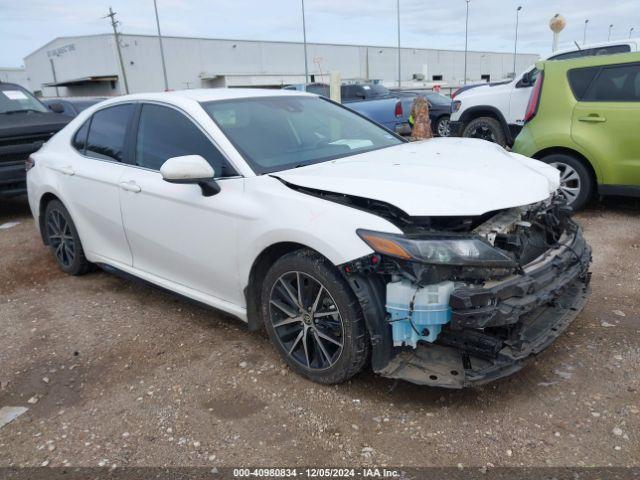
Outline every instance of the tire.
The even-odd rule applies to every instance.
[[[582,161],[572,155],[558,153],[546,156],[540,160],[560,170],[561,178],[560,193],[566,198],[569,205],[576,211],[584,207],[587,202],[591,199],[594,188],[594,183],[593,178],[589,170]]]
[[[447,114],[438,118],[434,126],[434,134],[440,137],[446,137],[450,136],[450,128],[449,126],[450,118]]]
[[[490,117],[480,117],[472,120],[465,126],[462,135],[463,137],[472,138],[477,138],[493,142],[505,147],[507,142],[505,133],[500,122],[494,118]]]
[[[44,227],[47,240],[60,269],[66,273],[73,275],[82,275],[89,272],[93,269],[93,264],[87,261],[77,230],[69,212],[59,200],[52,200],[47,205],[45,209]]]
[[[261,312],[269,337],[291,369],[300,375],[318,383],[333,384],[344,382],[361,371],[368,359],[370,346],[367,330],[359,303],[347,282],[329,261],[314,251],[303,249],[285,255],[276,261],[267,273],[261,289]],[[304,308],[300,309],[300,299]]]

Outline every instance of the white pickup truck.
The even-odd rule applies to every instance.
[[[450,134],[456,136],[479,138],[497,143],[503,146],[510,146],[524,124],[524,114],[537,73],[536,67],[531,66],[513,80],[503,82],[475,85],[463,87],[453,95]],[[560,60],[595,55],[604,55],[639,51],[640,39],[629,40],[615,41],[586,45],[581,47],[576,44],[576,48],[555,53],[543,59],[547,60]]]

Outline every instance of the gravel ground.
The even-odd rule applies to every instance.
[[[577,216],[594,250],[592,296],[584,311],[561,338],[521,372],[488,386],[461,391],[435,389],[394,382],[365,372],[341,386],[320,386],[300,378],[287,369],[262,333],[248,333],[243,323],[146,287],[99,271],[80,278],[63,275],[37,235],[24,198],[0,202],[0,225],[13,220],[21,223],[0,232],[0,406],[27,406],[29,411],[0,429],[0,466],[113,466],[203,465],[212,466],[360,466],[364,465],[421,466],[578,466],[640,466],[640,379],[635,369],[640,363],[640,201],[611,199]]]

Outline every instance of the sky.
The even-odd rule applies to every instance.
[[[557,12],[565,17],[567,25],[560,37],[560,47],[572,47],[574,40],[582,43],[585,18],[590,20],[587,26],[587,42],[606,41],[612,23],[612,39],[628,38],[630,28],[634,27],[640,38],[640,0],[469,0],[469,50],[512,52],[514,48],[516,13],[517,6],[522,6],[519,17],[518,52],[546,55],[551,51],[552,35],[547,22]],[[156,26],[152,0],[0,0],[0,67],[21,67],[25,56],[57,37],[111,32],[110,22],[103,17],[111,5],[116,12],[122,33],[156,34]],[[163,35],[241,39],[302,41],[301,0],[157,0]],[[396,0],[305,0],[307,40],[313,42],[390,46],[397,46]],[[465,0],[400,0],[401,45],[408,47],[455,49],[465,50]]]

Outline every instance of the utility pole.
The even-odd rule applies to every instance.
[[[57,84],[57,77],[54,62],[53,58],[49,58],[50,62],[53,79],[53,80],[56,85],[55,87],[56,97],[59,97],[59,90]]]
[[[612,24],[609,25],[608,37],[608,41],[612,40],[611,39],[611,37],[612,29],[614,25]]]
[[[516,71],[516,61],[517,49],[518,33],[519,13],[522,9],[522,6],[518,6],[516,12],[516,19],[515,38],[514,47],[513,68],[514,77],[512,77],[515,78],[517,72]]]
[[[154,4],[155,14],[156,19],[160,50],[162,67],[163,72],[165,92],[169,90],[168,84],[167,75],[163,45],[162,35],[161,32],[159,18],[157,5],[157,1],[154,0]]]
[[[302,10],[303,37],[304,49],[305,76],[305,83],[309,83],[308,65],[307,52],[306,28],[306,26],[304,0],[301,0]]]
[[[468,41],[468,24],[469,10],[469,6],[470,0],[466,0],[466,11],[465,34],[465,42],[464,65],[464,83],[466,86],[467,80],[467,63]]]
[[[629,39],[631,39],[633,31],[634,31],[634,27],[631,27],[629,31]]]
[[[397,40],[398,62],[398,87],[401,88],[401,44],[400,21],[400,0],[397,0]]]
[[[111,20],[111,24],[113,29],[117,50],[120,65],[122,73],[125,90],[125,94],[129,94],[129,90],[126,75],[125,69],[120,46],[119,34],[117,30],[117,26],[119,22],[115,20],[116,11],[114,13],[112,9],[113,8],[109,7],[109,14],[102,18],[105,18],[109,17]]]
[[[589,19],[585,19],[584,24],[583,41],[583,45],[587,44],[586,43],[586,40],[587,26],[589,22]]]

